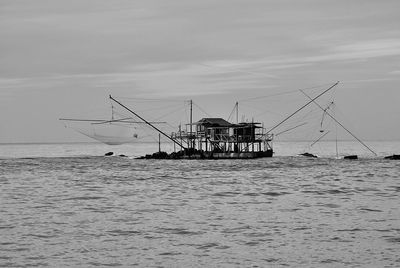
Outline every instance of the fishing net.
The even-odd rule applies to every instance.
[[[110,107],[91,116],[91,118],[63,118],[61,119],[65,126],[74,130],[79,133],[103,143],[110,145],[118,145],[127,143],[160,141],[160,133],[165,133],[161,137],[162,142],[169,139],[165,136],[170,136],[172,132],[177,130],[182,121],[186,122],[186,115],[185,102],[180,101],[177,106],[177,101],[168,105],[168,100],[133,99],[127,98],[120,98],[124,101],[110,99]],[[106,114],[104,110],[107,110]]]
[[[144,129],[140,126],[136,124],[109,122],[106,120],[102,121],[98,120],[88,120],[83,121],[76,119],[70,120],[63,120],[66,127],[68,127],[86,136],[96,140],[103,143],[110,145],[118,145],[126,143],[131,143],[136,142],[146,137],[146,133]]]

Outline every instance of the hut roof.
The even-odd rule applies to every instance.
[[[195,123],[195,124],[202,125],[207,125],[217,127],[228,127],[232,126],[232,124],[225,120],[221,118],[204,118]]]

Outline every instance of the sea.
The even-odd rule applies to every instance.
[[[114,147],[96,143],[41,144],[0,144],[0,267],[400,267],[400,161],[384,159],[387,155],[400,154],[400,142],[366,142],[377,155],[355,142],[341,142],[336,151],[336,142],[323,142],[310,149],[305,142],[274,142],[275,157],[249,160],[142,160],[135,157],[158,151],[158,144],[146,143],[127,144]],[[297,155],[305,151],[315,153],[320,158],[310,158]],[[358,154],[359,160],[343,160],[343,155]],[[161,144],[161,149],[167,151],[175,150],[171,144]],[[103,154],[113,151],[115,156],[107,157]]]

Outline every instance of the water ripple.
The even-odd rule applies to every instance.
[[[307,159],[296,157],[251,160],[203,161],[191,160],[169,161],[145,161],[126,158],[82,157],[56,158],[0,159],[0,203],[0,267],[96,267],[100,266],[125,267],[230,267],[352,267],[395,267],[399,265],[400,237],[400,225],[398,200],[400,167],[393,162],[370,160],[360,160],[355,162],[327,159]]]

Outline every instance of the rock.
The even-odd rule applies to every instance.
[[[393,154],[393,155],[385,157],[384,159],[396,160],[400,160],[400,155]]]
[[[317,158],[319,158],[315,155],[307,152],[305,153],[299,154],[306,157]]]
[[[357,155],[350,155],[348,156],[344,156],[343,160],[344,159],[354,160],[358,159],[358,156]]]

